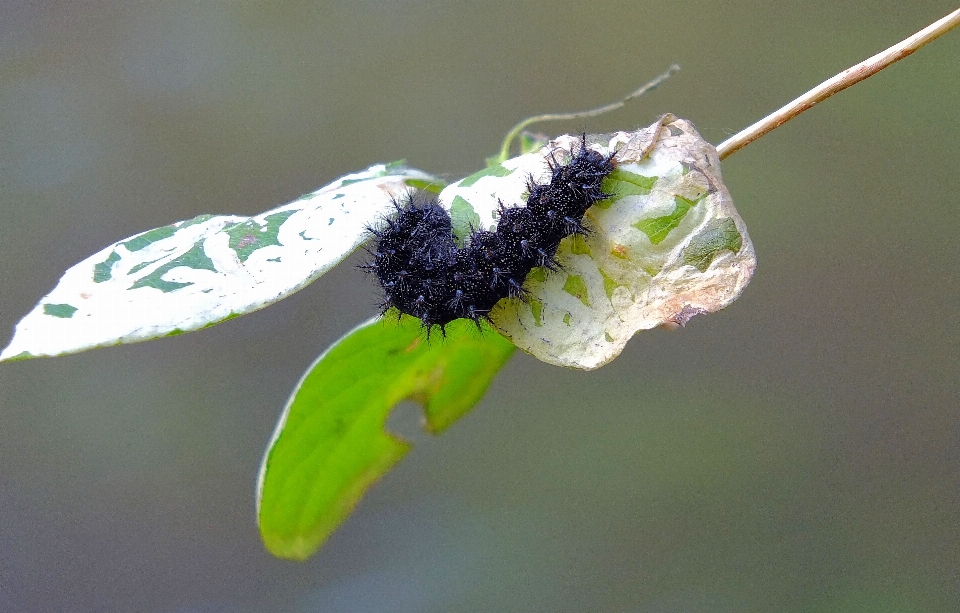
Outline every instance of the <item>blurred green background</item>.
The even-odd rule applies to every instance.
[[[36,612],[406,612],[423,611],[808,612],[936,612],[960,610],[960,174],[960,32],[953,33],[733,155],[724,163],[724,177],[756,244],[760,267],[743,297],[723,313],[695,319],[685,330],[643,332],[613,364],[591,373],[563,371],[520,354],[513,359],[474,412],[438,439],[418,433],[416,409],[402,405],[390,423],[419,446],[363,500],[356,513],[314,558],[302,564],[272,559],[260,545],[254,519],[254,481],[261,454],[288,392],[320,350],[375,310],[376,288],[349,262],[281,304],[196,334],[66,357],[0,365],[0,610]],[[406,157],[411,165],[455,179],[480,168],[513,123],[532,114],[582,109],[613,101],[677,61],[684,70],[647,97],[605,117],[539,127],[550,133],[636,129],[667,110],[690,120],[715,144],[828,77],[913,33],[957,7],[946,1],[515,2],[359,1],[348,3],[213,1],[65,2],[10,0],[0,7],[0,329],[9,330],[55,283],[63,270],[115,240],[200,213],[256,214],[372,163]]]

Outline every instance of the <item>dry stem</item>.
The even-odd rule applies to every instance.
[[[790,119],[840,91],[876,73],[893,63],[907,56],[960,24],[960,8],[903,41],[842,72],[821,84],[764,118],[741,131],[717,146],[720,159],[724,159],[736,151],[783,124]]]

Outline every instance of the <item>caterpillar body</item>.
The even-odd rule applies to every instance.
[[[383,290],[382,312],[392,308],[420,319],[428,334],[437,325],[443,333],[445,324],[464,317],[480,325],[497,302],[505,298],[525,299],[526,293],[523,285],[532,268],[543,267],[554,271],[560,268],[555,256],[561,240],[571,235],[587,235],[589,231],[583,224],[583,216],[592,205],[612,197],[601,188],[602,181],[616,168],[615,152],[605,155],[588,148],[585,133],[568,163],[559,163],[552,153],[549,160],[550,179],[540,183],[528,178],[526,204],[509,206],[500,203],[499,220],[495,231],[473,230],[462,248],[456,244],[450,214],[435,200],[410,193],[394,203],[396,214],[386,219],[381,227],[369,229],[374,237],[370,261],[362,267],[376,276]]]

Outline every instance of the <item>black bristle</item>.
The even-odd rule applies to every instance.
[[[549,182],[537,183],[531,178],[527,181],[528,197],[525,207],[500,204],[497,231],[474,230],[463,248],[457,246],[450,216],[435,199],[411,194],[393,202],[396,213],[379,228],[370,228],[375,243],[368,252],[372,258],[360,267],[376,275],[384,291],[381,311],[392,308],[420,319],[428,336],[436,325],[445,336],[445,325],[456,319],[471,319],[479,328],[496,303],[505,298],[526,299],[528,291],[522,285],[534,266],[556,271],[561,268],[555,257],[560,241],[570,235],[589,235],[582,217],[592,205],[613,196],[602,191],[601,183],[615,168],[614,154],[607,155],[588,149],[584,134],[579,149],[567,164],[560,163],[552,152],[547,162],[551,175]]]

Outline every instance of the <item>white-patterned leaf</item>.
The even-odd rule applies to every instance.
[[[55,288],[18,324],[10,345],[0,355],[1,360],[61,355],[103,346],[134,342],[200,329],[267,306],[303,288],[350,254],[367,238],[366,227],[391,211],[391,198],[410,188],[437,182],[431,175],[396,164],[380,165],[344,177],[293,202],[253,217],[205,215],[139,234],[104,249],[69,269]]]
[[[599,152],[616,151],[618,167],[603,186],[616,197],[591,207],[585,219],[592,232],[588,238],[567,237],[562,243],[557,256],[564,269],[559,273],[535,269],[528,277],[529,301],[502,300],[490,315],[499,330],[523,350],[548,363],[584,369],[598,368],[618,355],[635,332],[661,325],[684,325],[692,316],[722,309],[737,298],[749,282],[756,265],[755,252],[746,230],[720,177],[720,165],[715,148],[700,137],[691,123],[668,115],[644,130],[588,139]],[[469,227],[495,228],[499,199],[508,204],[523,202],[529,175],[540,183],[550,178],[546,159],[552,150],[559,160],[569,159],[569,151],[579,146],[580,137],[564,136],[553,141],[543,150],[514,158],[450,185],[440,193],[441,202],[450,209],[459,235],[467,233]]]

